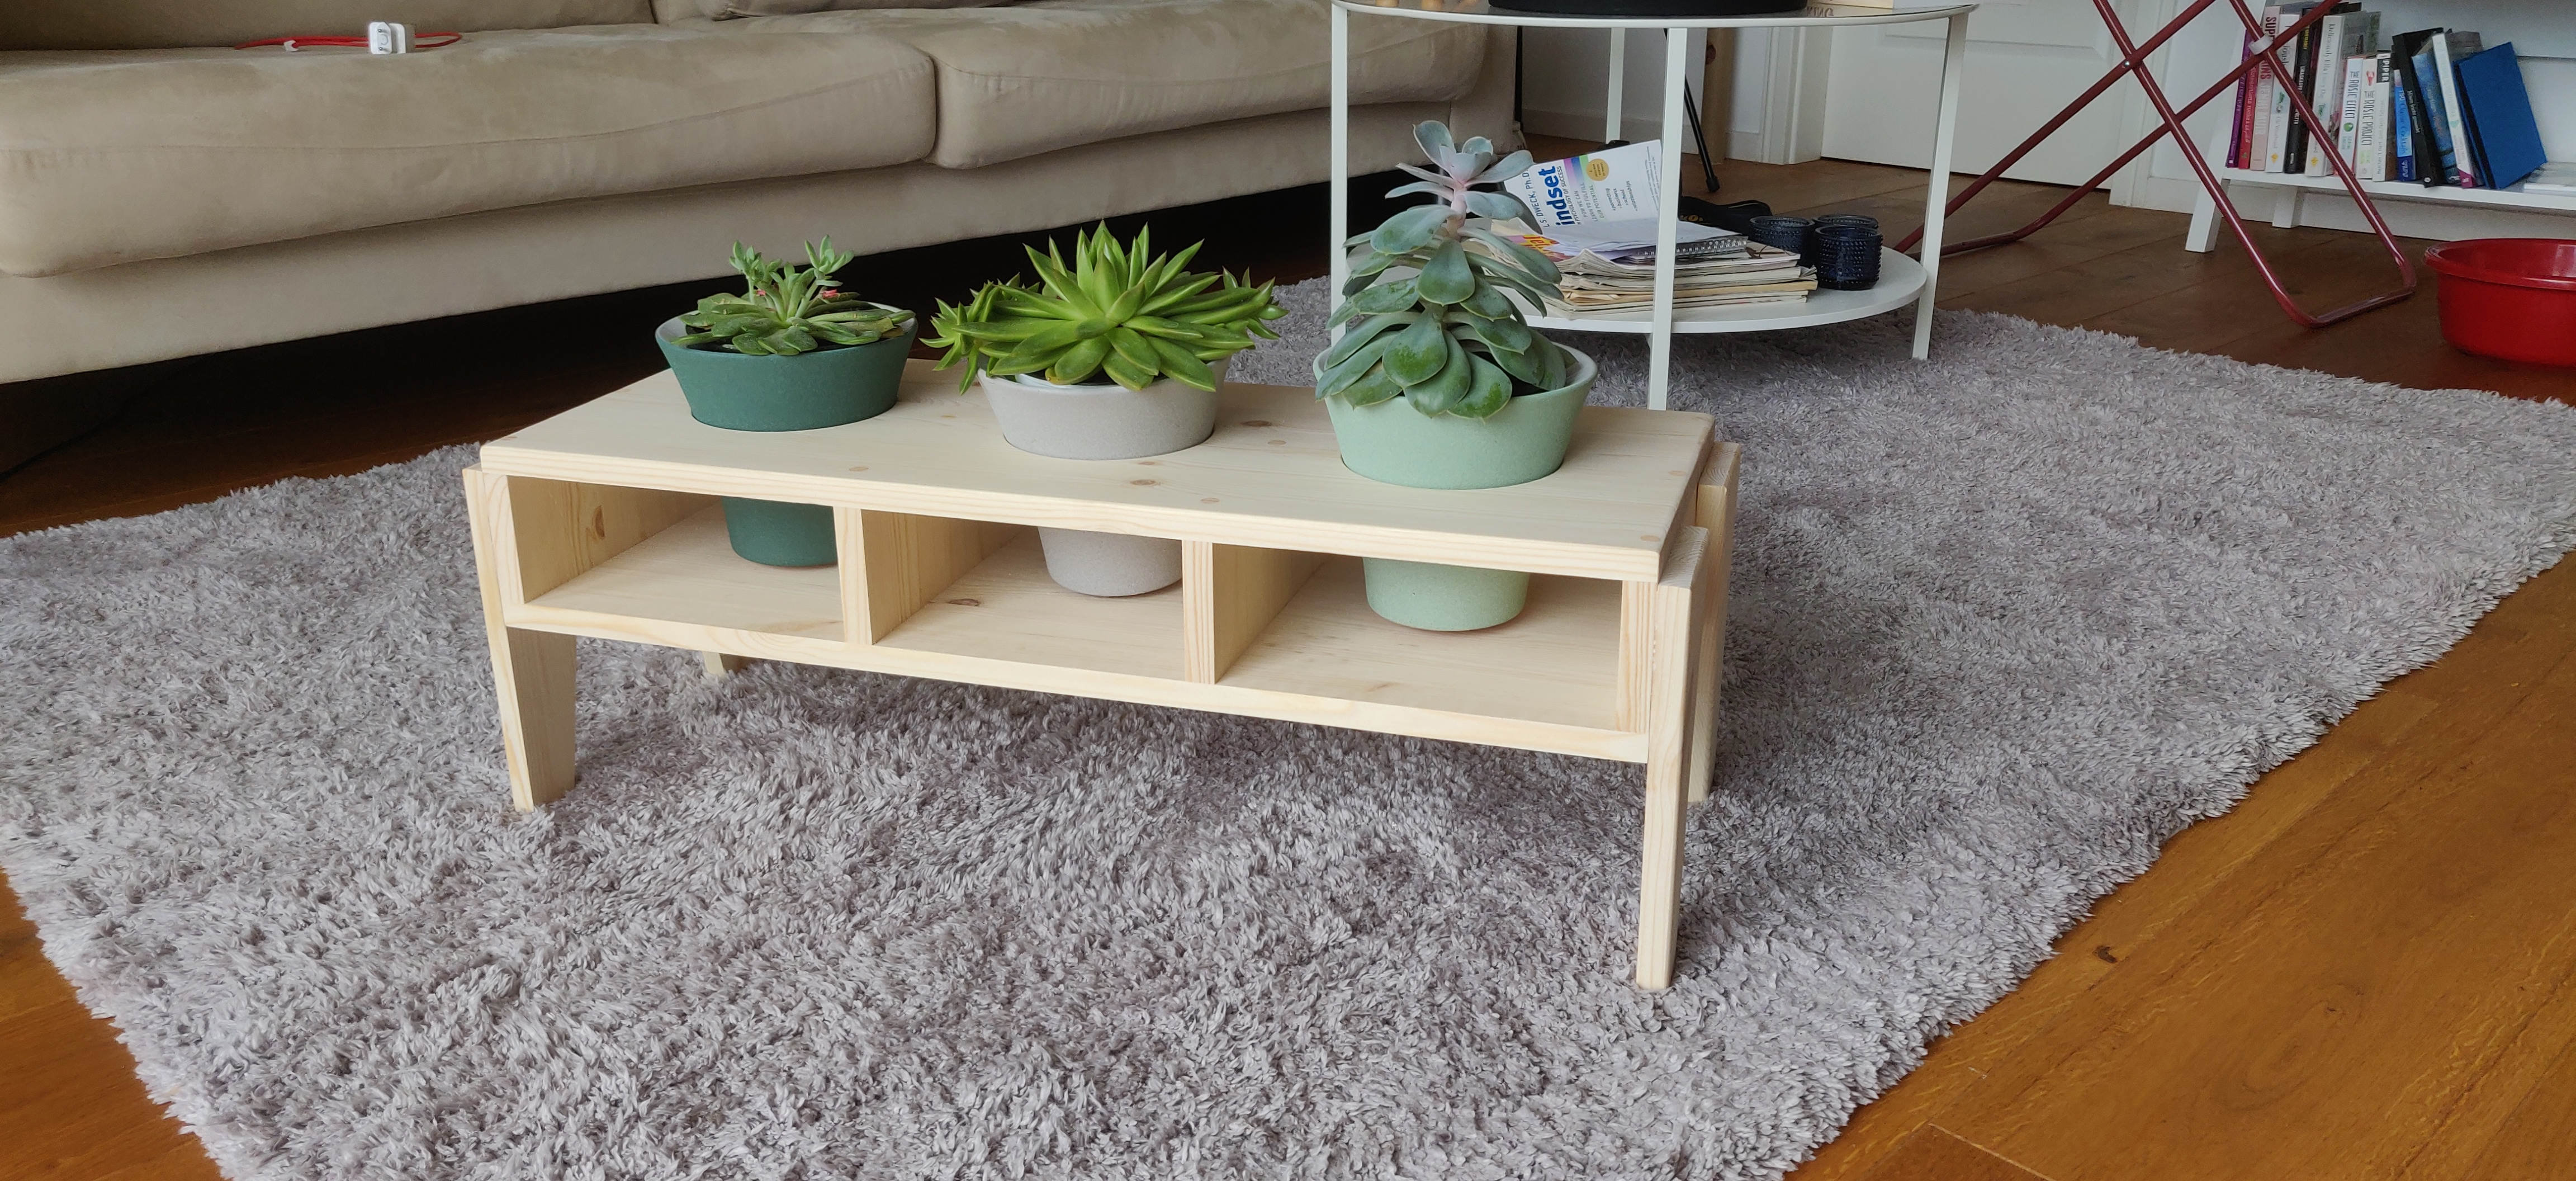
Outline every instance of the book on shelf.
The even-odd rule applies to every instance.
[[[2384,52],[2369,56],[2360,68],[2362,79],[2356,99],[2357,108],[2353,114],[2354,137],[2352,162],[2358,179],[2373,181],[2389,181],[2392,156],[2387,129],[2393,121],[2393,89],[2387,76],[2388,58]]]
[[[2309,22],[2295,37],[2290,66],[2292,71],[2282,101],[2276,109],[2276,117],[2284,120],[2285,128],[2281,135],[2283,146],[2281,172],[2301,175],[2305,170],[2309,129],[2298,109],[2312,104],[2321,20]]]
[[[2402,111],[2403,121],[2393,134],[2407,140],[2405,159],[2412,167],[2404,179],[2427,185],[2441,183],[2430,178],[2435,157],[2428,113],[2424,103],[2423,79],[2415,71],[2415,55],[2426,39],[2442,31],[2436,28],[2395,34],[2389,41],[2392,82],[2395,90],[2394,105]]]
[[[2388,60],[2388,83],[2383,83],[2388,94],[2388,172],[2384,181],[2414,181],[2414,121],[2406,110],[2406,85],[2398,82],[2398,53],[2379,54]]]
[[[2290,134],[2296,120],[2289,105],[2295,94],[2295,63],[2297,55],[2297,38],[2292,38],[2287,44],[2276,44],[2271,56],[2280,68],[2267,72],[2262,116],[2266,125],[2263,133],[2261,171],[2284,172]],[[2266,10],[2272,14],[2267,23],[2267,35],[2277,43],[2282,33],[2289,29],[2313,4],[2284,4]]]
[[[2357,54],[2346,59],[2338,88],[2339,94],[2333,124],[2337,129],[2336,151],[2357,179],[2361,179],[2361,157],[2359,149],[2360,120],[2373,62],[2369,56]]]
[[[2475,162],[2474,140],[2468,133],[2464,106],[2460,102],[2454,63],[2482,49],[2480,34],[2448,31],[2428,41],[2437,82],[2438,98],[2452,149],[2444,159],[2452,174],[2453,182],[2463,187],[2486,187],[2478,174]]]
[[[2278,89],[2272,55],[2258,48],[2259,61],[2256,69],[2246,76],[2254,84],[2250,99],[2251,109],[2246,118],[2247,140],[2245,146],[2243,168],[2260,172],[2266,168],[2272,129],[2271,106]],[[2262,22],[2263,34],[2257,46],[2267,46],[2282,26],[2280,6],[2272,5],[2263,10]]]
[[[2487,182],[2498,188],[2509,188],[2538,172],[2548,162],[2514,45],[2507,42],[2460,60],[2456,67],[2457,81]]]
[[[2234,93],[2227,162],[2229,168],[2244,168],[2252,138],[2253,98],[2263,66],[2258,61],[2253,67],[2238,75]],[[2253,58],[2260,35],[2255,29],[2249,29],[2242,39],[2241,61]]]
[[[2340,130],[2346,105],[2347,63],[2375,44],[2377,14],[2360,10],[2358,3],[2339,4],[2320,22],[2312,87],[2308,92],[2310,107],[2321,125],[2336,138],[2338,149],[2350,154],[2348,145],[2341,143]],[[2331,175],[2332,170],[2325,153],[2312,144],[2304,160],[2305,174],[2313,176]]]

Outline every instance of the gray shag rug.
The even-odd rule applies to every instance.
[[[2474,392],[2427,392],[2146,349],[2123,339],[1984,315],[1945,315],[1931,362],[1906,359],[1904,319],[1745,338],[1685,338],[1676,356],[1678,404],[1711,412],[1746,452],[1718,792],[1691,818],[1678,985],[1655,995],[1628,986],[1642,778],[1633,766],[774,664],[712,683],[689,652],[582,643],[580,788],[542,815],[509,812],[458,479],[464,448],[344,479],[287,481],[202,506],[1,540],[0,861],[83,1000],[121,1026],[147,1081],[235,1178],[1764,1178],[1789,1169],[1920,1059],[1928,1041],[2010,990],[2096,899],[2396,675],[2437,657],[2504,594],[2576,544],[2576,412]],[[1322,302],[1312,283],[1289,293],[1304,334],[1242,360],[1239,379],[1301,381]],[[1594,336],[1605,402],[1637,400],[1641,342]]]

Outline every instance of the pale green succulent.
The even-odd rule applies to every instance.
[[[1370,253],[1355,266],[1331,325],[1349,324],[1346,333],[1316,361],[1317,394],[1366,406],[1400,396],[1422,414],[1486,418],[1502,410],[1516,393],[1559,389],[1568,378],[1565,352],[1533,331],[1504,288],[1518,289],[1539,306],[1559,291],[1560,272],[1543,253],[1468,223],[1468,217],[1534,219],[1516,196],[1475,187],[1498,183],[1529,168],[1533,158],[1523,150],[1497,160],[1492,144],[1480,136],[1455,147],[1446,125],[1424,121],[1414,135],[1436,169],[1404,166],[1417,180],[1387,194],[1431,193],[1440,201],[1403,210],[1345,246],[1369,245]],[[1486,248],[1469,250],[1470,239]]]
[[[1189,273],[1183,268],[1201,247],[1196,243],[1174,256],[1152,257],[1148,231],[1141,228],[1132,244],[1122,246],[1104,224],[1089,233],[1078,232],[1073,263],[1068,267],[1051,240],[1045,253],[1027,249],[1040,282],[1034,287],[1016,278],[986,284],[963,305],[938,304],[929,345],[947,349],[937,368],[968,362],[961,389],[980,371],[999,376],[1038,373],[1058,384],[1084,384],[1103,374],[1125,388],[1138,389],[1166,377],[1212,392],[1216,381],[1207,364],[1254,346],[1254,337],[1277,338],[1266,322],[1285,315],[1268,282],[1256,287],[1227,273]]]
[[[672,342],[685,347],[707,347],[749,355],[791,356],[832,347],[866,345],[907,331],[914,318],[910,311],[862,300],[836,288],[835,273],[854,258],[833,248],[829,238],[806,245],[808,266],[803,269],[767,258],[738,242],[733,246],[732,265],[747,278],[747,291],[744,295],[718,294],[702,298],[696,310],[681,317],[682,325],[694,330]]]

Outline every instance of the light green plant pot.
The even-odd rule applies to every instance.
[[[877,416],[894,405],[914,333],[909,325],[901,335],[861,346],[821,350],[792,357],[758,356],[680,346],[671,342],[688,331],[676,317],[656,329],[656,339],[680,384],[694,419],[722,429],[765,432],[808,430],[843,425]],[[827,566],[837,561],[833,515],[830,507],[727,497],[723,499],[729,542],[738,556],[773,566]]]
[[[1573,372],[1567,386],[1515,398],[1489,419],[1478,420],[1447,414],[1424,416],[1401,397],[1359,408],[1338,395],[1326,401],[1342,460],[1350,470],[1374,480],[1413,487],[1463,490],[1508,486],[1543,478],[1562,466],[1578,415],[1598,372],[1590,357],[1568,347]]]
[[[1528,573],[1366,557],[1363,561],[1366,601],[1379,616],[1408,627],[1433,631],[1469,631],[1495,626],[1515,618],[1524,607],[1529,581]]]
[[[833,565],[838,560],[833,508],[829,506],[780,502],[726,496],[722,500],[729,542],[735,553],[750,561],[772,566],[797,567]]]
[[[1562,466],[1579,412],[1598,372],[1586,354],[1567,348],[1574,369],[1567,386],[1513,399],[1503,410],[1485,420],[1419,413],[1401,398],[1356,408],[1339,395],[1326,400],[1342,459],[1353,472],[1383,482],[1421,488],[1467,490],[1502,487],[1543,478]],[[1518,616],[1525,604],[1529,576],[1523,572],[1372,558],[1363,560],[1366,595],[1372,610],[1392,622],[1425,630],[1464,631],[1500,625]]]

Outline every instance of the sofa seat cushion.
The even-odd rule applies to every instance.
[[[918,161],[935,142],[933,64],[903,42],[851,31],[753,41],[645,25],[471,34],[456,46],[389,58],[355,51],[168,50],[0,54],[0,270],[28,277],[534,203]]]
[[[863,29],[913,44],[938,63],[940,126],[930,161],[951,168],[974,167],[1100,141],[1221,121],[1325,107],[1329,102],[1329,10],[1326,0],[1037,0],[998,9],[845,11],[680,24],[747,36]],[[1353,102],[1452,101],[1472,89],[1483,59],[1487,33],[1482,26],[1403,19],[1353,20]]]

